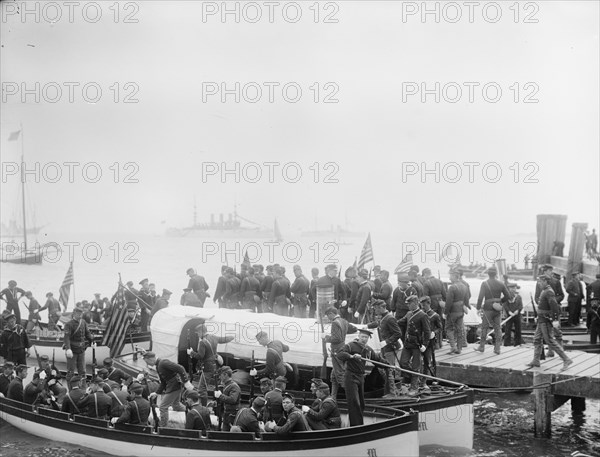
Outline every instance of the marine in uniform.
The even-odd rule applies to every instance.
[[[494,353],[499,355],[502,342],[501,337],[502,333],[500,324],[502,307],[501,302],[501,295],[507,299],[511,299],[512,297],[505,284],[496,279],[497,269],[493,267],[488,270],[488,280],[482,282],[477,302],[477,310],[483,312],[481,328],[481,340],[479,346],[474,349],[483,353],[485,349],[486,337],[490,328],[494,328],[495,340],[495,344]]]
[[[270,340],[267,333],[261,330],[256,336],[256,340],[263,346],[267,348],[266,357],[266,365],[264,369],[260,370],[252,369],[249,376],[257,377],[255,376],[262,377],[266,376],[268,377],[285,376],[287,371],[286,366],[283,360],[283,352],[289,352],[289,346],[278,340]]]
[[[0,375],[0,393],[6,397],[7,396],[8,388],[10,383],[14,378],[14,366],[13,362],[4,361],[5,362],[2,368],[2,372]]]
[[[64,334],[64,346],[66,351],[67,361],[67,379],[73,375],[76,368],[80,377],[85,377],[86,373],[85,368],[85,353],[87,344],[92,345],[93,339],[86,322],[82,318],[83,309],[79,308],[75,308],[72,313],[72,320],[65,325]]]
[[[274,278],[268,298],[268,307],[273,310],[274,313],[283,316],[289,316],[289,310],[291,294],[289,281],[284,276],[284,270],[280,267],[274,267]]]
[[[84,397],[86,393],[80,386],[81,382],[81,378],[77,375],[73,375],[68,381],[69,385],[69,392],[65,396],[62,403],[61,408],[61,412],[66,412],[72,414],[80,414],[80,410],[78,406],[79,401]]]
[[[287,381],[286,377],[280,376],[274,380],[274,389],[265,394],[265,399],[266,405],[263,414],[263,418],[264,422],[273,421],[278,425],[280,425],[284,422],[281,422],[283,416],[282,397],[283,393],[286,389]]]
[[[235,275],[233,268],[228,268],[225,272],[225,291],[222,297],[223,302],[225,307],[231,309],[239,309],[240,296],[239,294],[241,285],[241,281],[239,277]]]
[[[417,295],[420,299],[424,294],[424,289],[419,278],[418,271],[411,269],[408,273],[410,284],[416,291]]]
[[[205,431],[212,430],[212,423],[210,418],[211,408],[200,403],[200,397],[197,391],[190,391],[186,397],[186,404],[187,408],[185,428],[191,430],[196,430]]]
[[[222,418],[222,431],[230,431],[231,427],[239,409],[241,404],[241,390],[238,384],[232,380],[232,370],[229,366],[224,366],[219,370],[220,384],[219,389],[214,392],[215,399],[223,405]]]
[[[103,390],[101,386],[102,382],[102,378],[96,377],[91,382],[91,383],[87,390],[87,394],[79,401],[77,405],[80,411],[86,416],[95,418],[106,419],[110,419],[110,411],[112,404],[112,398],[107,395]]]
[[[119,423],[126,423],[140,425],[147,425],[151,409],[150,402],[146,399],[142,397],[142,394],[144,389],[142,385],[136,382],[135,382],[130,386],[130,390],[134,396],[132,400],[126,403],[120,416],[111,418],[112,424]]]
[[[266,403],[265,398],[259,396],[254,398],[251,407],[243,408],[238,412],[233,425],[239,427],[241,432],[254,432],[257,437],[261,434],[261,430],[258,417],[261,415]]]
[[[188,287],[183,289],[183,293],[180,299],[180,305],[183,306],[202,307],[201,301],[196,294],[192,292],[192,289]]]
[[[389,271],[383,269],[380,274],[380,279],[381,283],[379,287],[375,286],[373,295],[373,299],[382,300],[386,303],[388,310],[391,310],[391,301],[394,288],[389,280]]]
[[[303,412],[294,406],[295,399],[292,394],[284,393],[282,397],[282,404],[285,414],[286,422],[280,426],[271,421],[265,424],[265,430],[274,432],[279,435],[284,435],[296,431],[310,431],[310,427],[306,419],[302,413]]]
[[[407,299],[411,296],[416,296],[417,292],[413,287],[409,285],[410,279],[406,273],[399,273],[397,277],[398,281],[398,285],[393,293],[390,307],[392,312],[395,314],[395,318],[399,320],[407,314],[409,310]]]
[[[290,291],[292,295],[293,315],[297,318],[308,318],[309,308],[309,298],[310,283],[308,279],[303,275],[301,267],[299,265],[295,265],[293,269],[295,277],[294,283],[290,286]]]
[[[419,299],[423,311],[429,319],[431,333],[430,334],[430,339],[425,352],[423,354],[423,372],[430,375],[435,376],[436,371],[435,362],[435,352],[437,345],[437,339],[441,338],[442,328],[442,322],[441,318],[431,307],[431,302],[430,297],[424,296]],[[426,389],[428,388],[424,378],[421,378],[421,386]]]
[[[163,289],[162,294],[162,296],[157,299],[151,312],[151,317],[152,317],[161,309],[165,308],[169,306],[169,300],[172,294],[172,292],[167,289]]]
[[[578,326],[581,318],[581,307],[584,293],[579,272],[574,272],[571,279],[565,288],[568,295],[568,301],[569,321],[571,325]]]
[[[53,331],[58,330],[57,324],[60,318],[61,314],[60,307],[60,303],[53,296],[53,292],[49,292],[45,295],[47,299],[45,305],[38,311],[48,310],[48,330]]]
[[[16,367],[15,372],[15,377],[10,383],[7,390],[7,398],[13,400],[24,402],[24,390],[23,381],[27,376],[27,372],[28,368],[27,365],[21,364]]]
[[[260,305],[262,296],[261,293],[260,282],[256,275],[255,269],[251,267],[247,269],[247,274],[241,283],[240,295],[242,299],[242,308],[255,312],[262,307]]]
[[[9,314],[6,318],[7,325],[2,332],[0,336],[0,355],[4,357],[6,361],[12,362],[16,365],[26,363],[26,358],[29,354],[29,349],[31,346],[27,333],[24,327],[17,323],[17,316],[14,314]]]
[[[384,363],[385,362],[367,343],[372,334],[371,330],[361,329],[360,328],[358,338],[347,344],[337,352],[337,358],[345,364],[344,387],[345,388],[350,426],[363,425],[363,413],[365,405],[364,396],[364,384],[365,370],[366,362],[362,359],[368,359]]]
[[[319,278],[319,269],[314,266],[311,270],[310,292],[310,301],[309,318],[315,318],[316,308],[316,295],[317,285]]]
[[[466,340],[464,328],[464,306],[470,307],[467,297],[468,293],[466,288],[460,280],[458,271],[452,270],[450,273],[451,284],[448,289],[447,296],[447,301],[444,310],[446,316],[445,323],[445,327],[446,333],[450,347],[448,354],[460,354]]]
[[[24,296],[29,300],[29,304],[27,306],[29,313],[28,320],[26,328],[26,333],[31,333],[37,325],[41,330],[40,320],[41,322],[41,317],[39,313],[41,307],[39,303],[33,296],[31,291],[27,291]]]
[[[343,362],[337,358],[337,352],[345,346],[346,342],[346,335],[356,333],[358,329],[340,316],[339,317],[338,310],[334,307],[330,307],[325,311],[325,315],[331,323],[331,333],[325,337],[325,342],[330,343],[331,355],[331,359],[333,368],[331,374],[332,396],[336,400],[339,386],[343,386],[345,377],[344,374],[345,370]]]
[[[303,406],[302,411],[306,413],[306,418],[311,429],[314,430],[326,430],[330,429],[341,428],[341,416],[335,399],[330,394],[330,390],[328,384],[322,383],[317,387],[316,394],[317,398],[320,400],[317,407],[313,408],[309,408],[308,406]]]
[[[373,317],[372,309],[370,306],[370,302],[373,288],[372,284],[368,279],[368,271],[365,269],[361,269],[356,279],[358,283],[358,290],[356,302],[356,309],[354,315],[354,317],[358,323],[368,323],[373,321]]]
[[[193,292],[197,296],[200,303],[200,307],[203,307],[207,297],[209,297],[208,291],[209,287],[203,276],[197,274],[193,268],[189,268],[186,272],[190,278],[189,281],[188,286]]]
[[[515,283],[509,283],[507,286],[513,298],[509,299],[504,298],[502,301],[503,310],[506,316],[514,316],[506,322],[504,340],[504,346],[518,346],[523,343],[521,333],[521,319],[522,321],[521,313],[523,309],[522,297],[518,293],[519,286]],[[512,333],[514,329],[515,337],[513,344],[512,337]]]
[[[409,300],[409,312],[399,322],[399,327],[404,328],[405,340],[400,359],[400,367],[417,373],[421,373],[422,362],[421,357],[428,347],[431,331],[430,323],[428,317],[419,307],[419,299],[415,296],[411,296]],[[416,373],[410,376],[410,389],[408,393],[409,396],[413,396],[418,395],[419,377]]]

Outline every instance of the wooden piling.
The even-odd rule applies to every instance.
[[[567,215],[563,215],[539,214],[541,215],[537,215],[537,240],[538,244],[537,259],[538,264],[549,263],[555,241],[564,242],[565,240]]]
[[[581,273],[581,264],[583,259],[583,255],[585,247],[585,232],[588,227],[588,223],[573,223],[572,226],[571,238],[569,248],[568,260],[566,276],[566,281],[570,280],[574,272]]]
[[[552,395],[553,390],[551,386],[534,389],[533,395],[534,407],[534,430],[535,436],[546,437],[551,437],[551,413],[553,409],[554,400]],[[534,386],[538,386],[551,383],[553,382],[553,375],[549,373],[536,372],[533,377],[533,382]]]

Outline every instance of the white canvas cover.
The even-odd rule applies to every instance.
[[[186,323],[192,320],[202,319],[206,321],[207,333],[219,336],[234,335],[234,341],[218,347],[219,352],[228,353],[243,359],[250,359],[254,350],[255,359],[265,360],[266,349],[257,342],[255,336],[260,331],[267,332],[271,340],[279,340],[290,346],[290,351],[284,354],[284,360],[288,363],[319,367],[322,365],[323,357],[320,326],[316,320],[281,316],[270,313],[253,313],[243,310],[186,307],[178,305],[171,305],[156,313],[152,319],[151,326],[153,342],[153,350],[159,358],[177,360],[179,339]],[[373,328],[374,332],[369,344],[374,350],[379,351],[382,346],[378,338],[377,331]],[[357,334],[348,334],[347,343],[356,338]],[[325,324],[325,333],[330,334],[330,324]],[[327,365],[331,366],[330,354]]]

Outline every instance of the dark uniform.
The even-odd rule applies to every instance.
[[[32,346],[25,330],[22,326],[17,323],[14,327],[10,328],[7,326],[2,332],[0,336],[0,354],[8,361],[12,362],[16,365],[22,364],[26,364],[26,351]]]
[[[448,288],[446,305],[444,311],[446,316],[445,323],[445,327],[446,333],[450,347],[450,353],[460,354],[466,340],[464,326],[464,306],[470,307],[468,300],[468,291],[464,284],[456,277]],[[485,343],[485,335],[483,339]]]
[[[223,296],[225,293],[225,288],[226,278],[224,274],[223,274],[218,278],[218,279],[213,299],[213,302],[216,303],[218,302],[219,308],[225,307],[224,306]]]
[[[308,318],[309,306],[309,300],[310,282],[302,273],[296,277],[294,283],[290,286],[290,291],[293,295],[292,301],[294,317],[301,318]]]
[[[446,302],[446,293],[443,282],[439,279],[431,276],[424,282],[423,288],[423,292],[424,296],[429,296],[431,300],[431,309],[435,312],[441,317],[443,311],[441,308],[440,301]]]
[[[398,322],[391,313],[386,310],[379,321],[368,324],[368,328],[379,328],[379,340],[385,343],[381,351],[384,358],[387,364],[394,366],[398,360],[397,353],[400,347],[399,340],[402,334]],[[384,395],[391,394],[396,395],[395,377],[393,370],[387,370],[387,375],[384,390]]]
[[[442,332],[443,326],[441,316],[431,309],[426,313],[429,319],[431,333],[430,336],[430,340],[426,350],[423,354],[423,372],[431,374],[435,377],[435,352],[437,345],[437,340],[442,338]],[[431,337],[432,333],[434,337]]]
[[[358,329],[340,316],[336,316],[332,322],[331,327],[331,334],[326,336],[325,342],[330,343],[332,364],[333,368],[331,373],[332,397],[337,399],[337,394],[339,387],[344,385],[344,371],[345,373],[344,363],[339,360],[336,355],[346,344],[346,335],[356,333]]]
[[[272,272],[268,271],[268,273],[261,282],[260,291],[261,289],[261,294],[263,298],[262,307],[262,312],[272,312],[272,308],[269,306],[268,301],[274,280],[274,277],[272,276]]]
[[[188,285],[188,288],[192,289],[193,293],[197,296],[200,301],[200,307],[203,307],[207,297],[207,293],[206,293],[209,288],[209,286],[205,280],[205,278],[197,274],[193,274],[190,278]]]
[[[128,401],[128,393],[122,390],[114,390],[114,389],[107,393],[107,395],[111,400],[111,406],[110,410],[111,414],[111,417],[120,417],[124,410]]]
[[[60,309],[60,305],[59,301],[52,296],[48,296],[47,300],[44,306],[40,308],[40,312],[47,309],[48,311],[48,330],[58,330],[56,325],[58,322],[61,314]]]
[[[358,353],[362,358],[374,360],[382,363],[386,363],[372,348],[356,339],[343,347],[337,354],[338,359],[345,363],[345,375],[344,384],[349,416],[350,426],[363,425],[363,412],[365,404],[364,397],[364,377],[366,362],[352,357]]]
[[[7,390],[7,398],[13,400],[24,402],[24,395],[23,380],[17,375],[10,383]]]
[[[509,320],[506,323],[504,339],[504,346],[509,346],[513,345],[512,338],[512,332],[514,328],[515,335],[514,346],[522,345],[521,326],[521,313],[523,309],[522,297],[518,294],[515,294],[512,300],[504,298],[502,301],[503,309],[508,318],[511,313],[516,312],[516,314]]]
[[[357,295],[356,306],[356,310],[359,314],[358,319],[357,317],[359,323],[367,323],[372,322],[373,318],[371,310],[370,303],[372,292],[373,287],[370,281],[363,278],[359,280],[360,282],[358,291]]]
[[[341,302],[347,300],[346,290],[340,279],[336,275],[332,278],[326,275],[319,278],[317,282],[317,286],[333,286],[334,290],[333,298],[336,302],[334,306],[339,309],[341,305]]]
[[[182,383],[187,382],[188,378],[185,370],[182,366],[167,359],[156,359],[156,363],[155,367],[160,381],[160,385],[156,393],[162,395],[159,406],[160,414],[160,422],[159,426],[163,427],[167,426],[169,406],[172,406],[174,411],[185,411],[185,406],[180,402]]]
[[[37,378],[37,382],[31,382],[25,386],[23,394],[23,399],[24,403],[31,404],[35,404],[44,403],[44,400],[38,400],[39,395],[45,390],[45,382]]]
[[[144,425],[148,424],[148,419],[151,409],[150,402],[146,399],[140,396],[136,396],[132,401],[127,402],[122,413],[116,421],[118,423],[124,423]]]
[[[390,281],[386,280],[385,282],[382,282],[379,288],[379,291],[373,293],[373,298],[385,301],[387,306],[388,310],[391,311],[391,301],[393,293],[393,287]],[[377,289],[377,286],[374,288]]]
[[[287,412],[286,416],[286,422],[280,426],[276,425],[273,429],[274,432],[279,435],[284,435],[296,431],[310,431],[310,427],[306,419],[303,414],[299,409],[294,406],[291,410]]]
[[[260,281],[253,275],[247,275],[242,281],[240,291],[240,295],[242,298],[242,308],[250,310],[256,312],[257,308],[257,304],[260,303],[262,296],[260,288]]]
[[[257,436],[261,431],[259,424],[258,417],[258,413],[251,406],[246,408],[242,408],[238,413],[233,425],[239,426],[242,432],[254,432]]]
[[[481,340],[478,350],[484,353],[486,341],[486,337],[490,328],[494,328],[494,345],[495,343],[494,353],[500,354],[500,349],[502,342],[501,338],[502,332],[500,323],[501,321],[501,312],[493,308],[493,304],[501,302],[501,295],[510,300],[512,297],[505,284],[491,276],[490,278],[482,283],[477,302],[477,310],[481,310],[483,305],[483,315],[481,329]]]
[[[23,289],[16,287],[9,287],[0,291],[0,298],[3,296],[7,304],[6,310],[14,314],[17,320],[17,324],[21,324],[21,319],[20,310],[18,302],[20,297],[21,297],[26,293]]]
[[[399,322],[400,327],[405,328],[405,340],[400,359],[400,367],[418,373],[421,371],[421,353],[420,346],[428,347],[431,330],[428,316],[420,309],[416,309],[415,311],[411,311],[403,318]],[[411,389],[415,391],[418,387],[419,379],[419,375],[410,375]]]
[[[409,310],[408,303],[408,298],[413,295],[416,296],[417,292],[413,287],[406,284],[402,284],[395,289],[393,293],[390,307],[392,312],[395,313],[395,318],[398,320],[405,316]]]
[[[217,344],[225,344],[233,340],[234,336],[219,337],[215,335],[207,335],[205,334],[203,338],[199,338],[197,332],[191,342],[193,351],[190,356],[196,363],[196,368],[199,373],[198,391],[202,405],[206,407],[208,400],[208,390],[215,387],[214,378],[217,367],[217,358],[218,354],[217,349]]]
[[[4,372],[0,374],[0,393],[2,393],[6,398],[8,390],[8,389],[10,382],[15,378],[12,376],[7,376]]]
[[[222,297],[225,307],[232,309],[237,309],[239,308],[241,280],[236,276],[232,273],[228,275],[228,276],[225,282],[225,292]]]
[[[568,301],[569,321],[571,324],[576,326],[579,325],[581,316],[581,307],[584,294],[583,288],[579,279],[574,278],[566,285],[566,291],[568,295]]]
[[[85,366],[85,359],[86,343],[92,345],[93,339],[86,322],[82,318],[78,321],[72,318],[65,326],[64,331],[64,342],[65,350],[71,350],[73,354],[73,357],[67,359],[67,369],[68,371],[67,378],[71,377],[77,368],[78,374],[83,377],[86,375]]]
[[[223,404],[223,431],[229,431],[240,407],[241,403],[241,390],[238,384],[230,378],[223,387],[222,394],[217,400]]]
[[[289,316],[289,307],[291,295],[289,281],[281,276],[274,279],[268,299],[268,307],[276,314],[284,316]]]
[[[187,429],[204,431],[211,430],[212,428],[210,416],[210,410],[205,406],[198,404],[191,407],[186,414],[186,421],[185,428]]]
[[[266,365],[264,369],[258,371],[257,374],[258,378],[267,377],[274,378],[278,376],[285,376],[287,371],[283,359],[283,352],[289,352],[289,346],[277,340],[272,340],[266,346],[267,350],[266,355]]]
[[[341,417],[336,400],[329,395],[317,404],[316,408],[311,408],[307,413],[306,418],[312,430],[323,430],[341,428]]]
[[[77,406],[85,416],[103,419],[107,419],[110,418],[110,412],[112,404],[112,398],[101,390],[96,391],[83,397],[79,402]]]
[[[263,419],[265,422],[270,421],[275,421],[278,425],[282,424],[281,420],[284,414],[282,403],[282,390],[277,387],[270,391],[265,394],[266,405],[263,414]]]

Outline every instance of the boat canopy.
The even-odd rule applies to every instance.
[[[291,348],[284,355],[284,360],[289,363],[310,366],[321,366],[323,361],[320,324],[315,320],[281,316],[270,313],[254,313],[244,310],[233,310],[218,308],[200,308],[176,305],[171,305],[155,313],[152,319],[151,328],[153,343],[153,350],[158,357],[177,361],[179,351],[185,351],[188,346],[188,335],[194,332],[197,325],[205,323],[208,334],[219,336],[234,336],[234,340],[224,345],[219,345],[219,352],[231,354],[239,358],[250,359],[253,351],[256,359],[264,359],[266,351],[256,340],[255,335],[261,331],[267,332],[271,340],[280,340]],[[376,352],[382,347],[376,331],[368,343]],[[356,338],[357,334],[348,334],[347,343]],[[330,324],[325,324],[325,333],[330,334]],[[328,353],[328,365],[331,366],[331,355]]]

